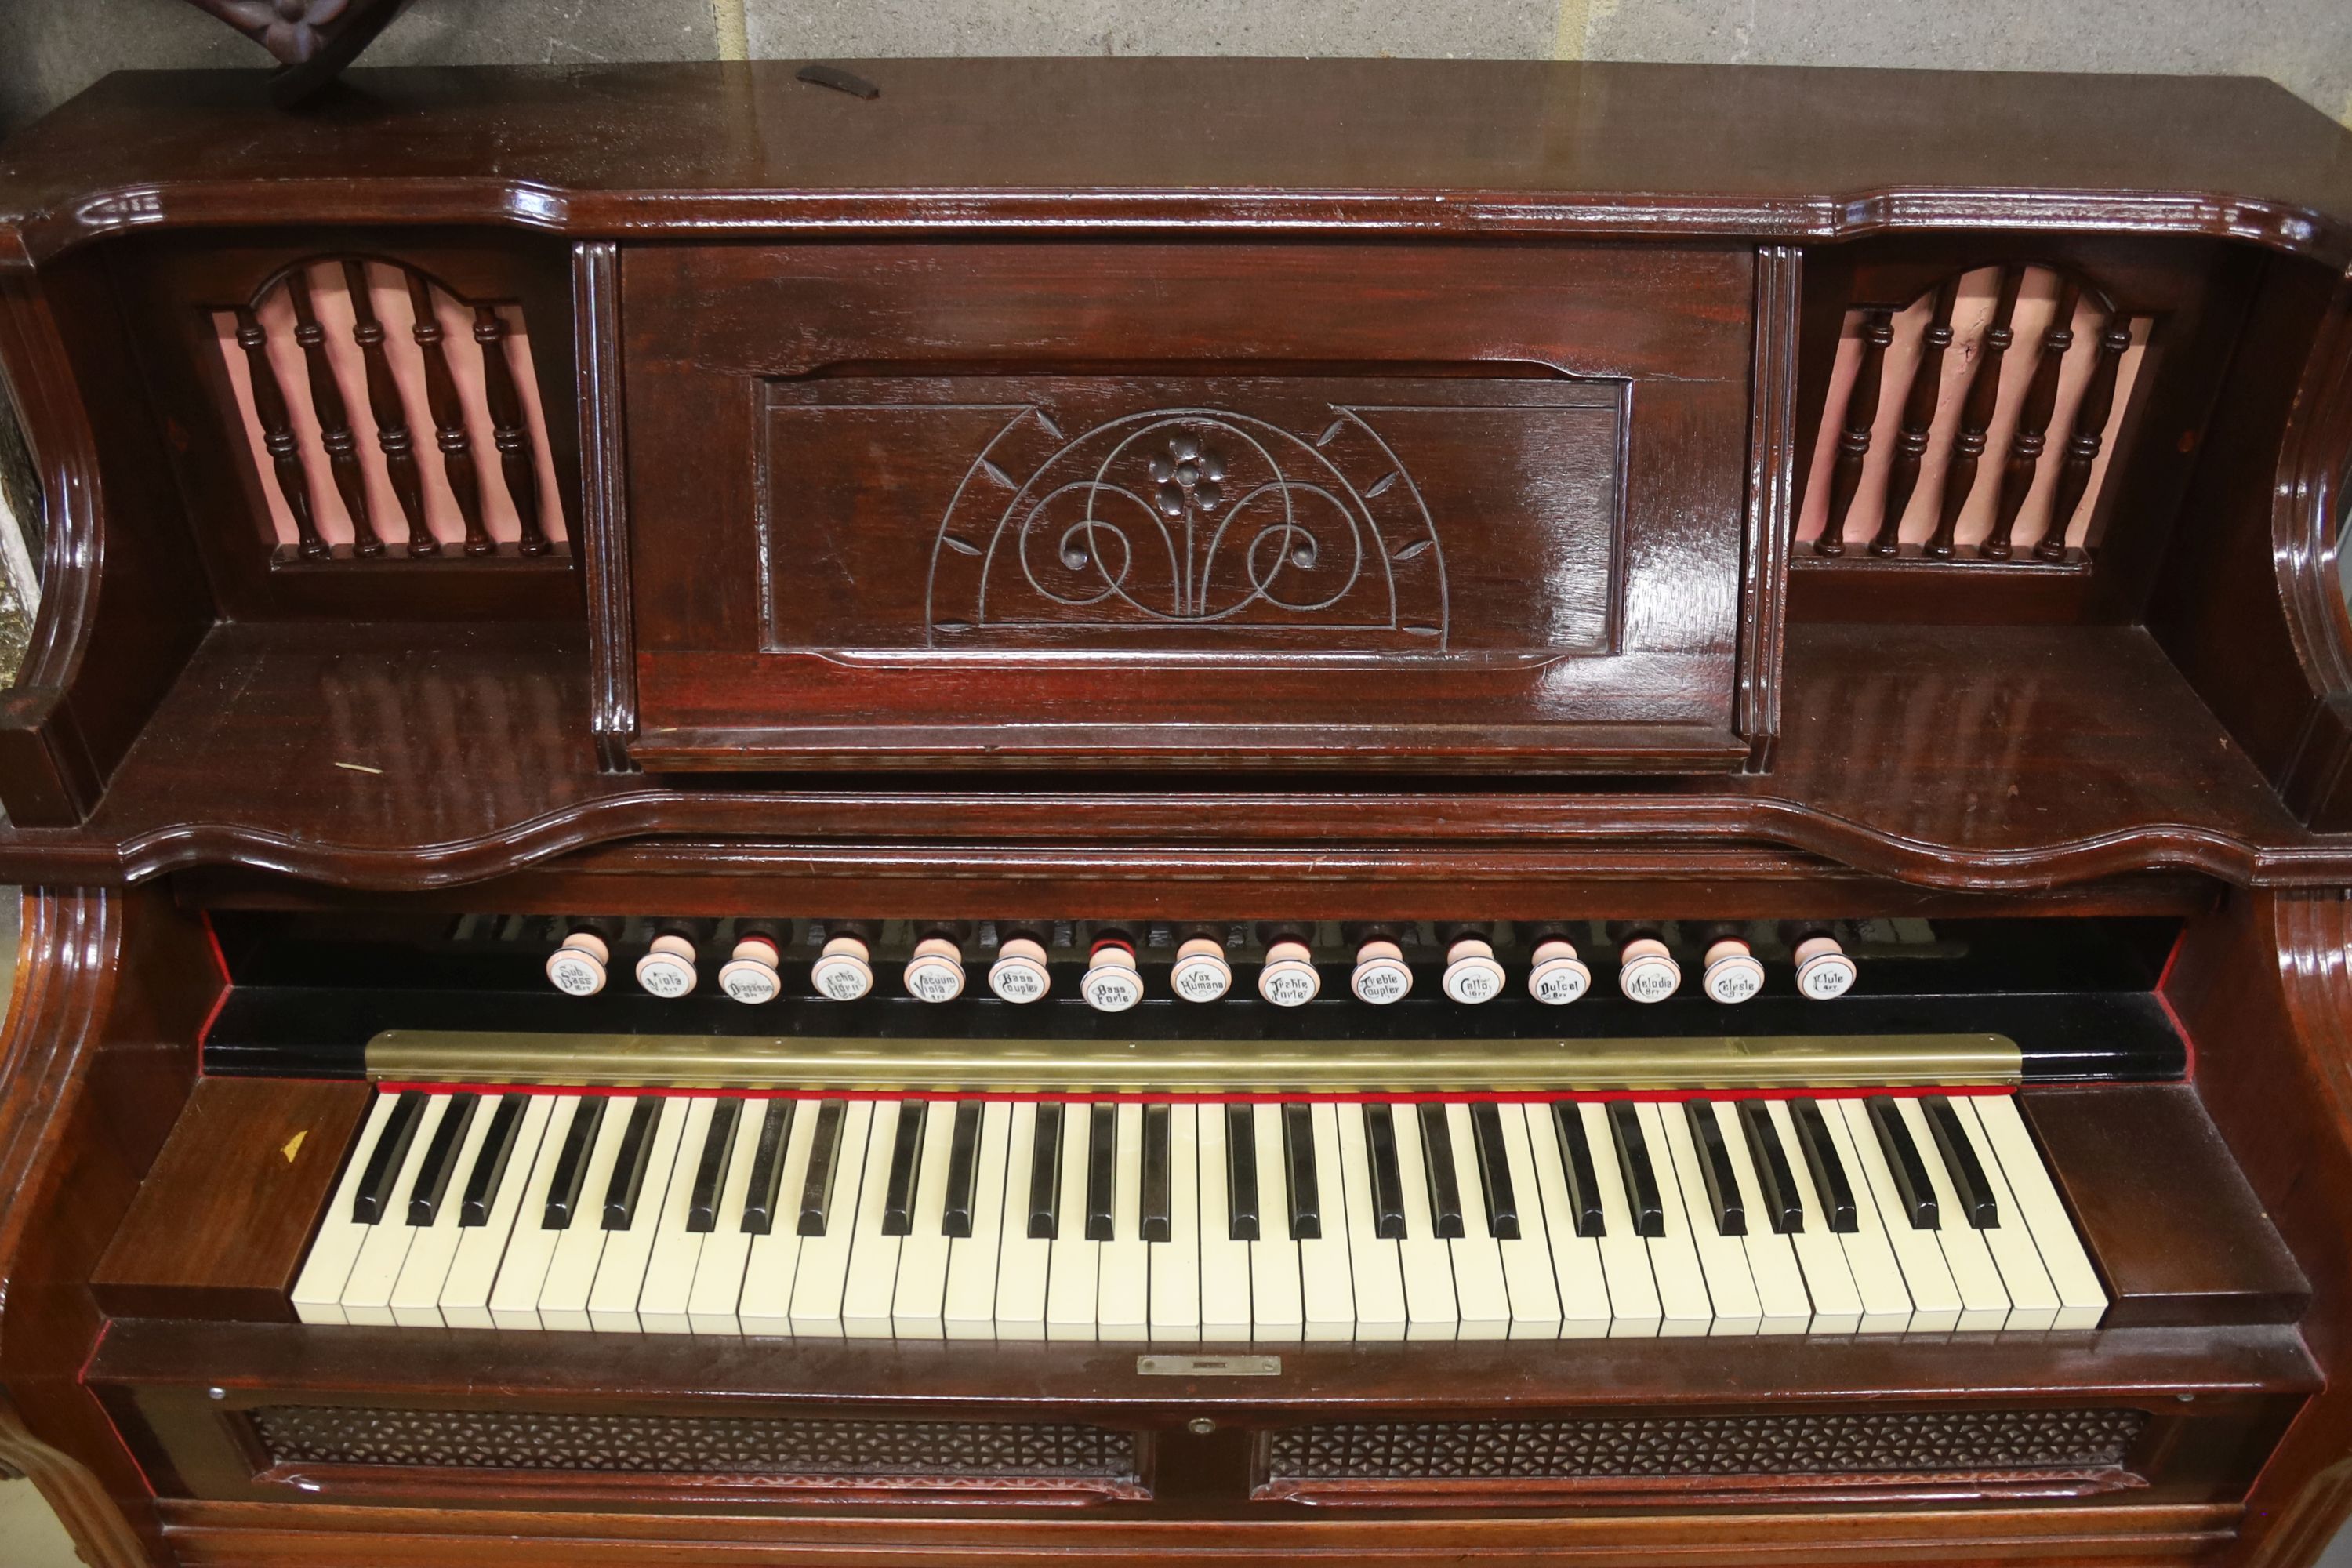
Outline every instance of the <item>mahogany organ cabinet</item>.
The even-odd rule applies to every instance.
[[[99,1565],[1094,1561],[2309,1563],[2352,1501],[2352,635],[2336,556],[2352,465],[2352,134],[2258,81],[1486,63],[1107,59],[875,62],[870,97],[777,65],[369,73],[299,115],[228,73],[116,75],[0,148],[0,366],[38,473],[42,590],[28,655],[0,704],[0,875],[28,889],[0,1062],[0,1440]]]

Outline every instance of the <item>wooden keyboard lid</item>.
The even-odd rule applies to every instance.
[[[1738,712],[1742,644],[1769,608],[1742,592],[1757,254],[1749,247],[1349,244],[928,243],[623,248],[618,258],[640,763],[650,768],[1376,766],[1533,772],[1717,769],[1745,763],[1758,727]]]

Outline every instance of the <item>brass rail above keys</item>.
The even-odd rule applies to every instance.
[[[2005,1036],[1986,1034],[1440,1040],[1156,1041],[583,1035],[389,1029],[367,1044],[365,1070],[372,1080],[970,1093],[1351,1094],[2012,1085],[2021,1079],[2021,1048]]]

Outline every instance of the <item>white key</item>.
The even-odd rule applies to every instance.
[[[1520,1131],[1534,1172],[1533,1187],[1519,1189],[1523,1225],[1529,1209],[1539,1206],[1543,1216],[1545,1245],[1558,1298],[1561,1337],[1585,1338],[1607,1336],[1612,1311],[1598,1240],[1576,1234],[1576,1216],[1550,1104],[1530,1103],[1505,1109],[1507,1133],[1514,1111],[1520,1113]],[[1514,1148],[1514,1180],[1517,1180],[1517,1152]]]
[[[344,1320],[351,1324],[396,1325],[390,1300],[417,1228],[406,1224],[408,1202],[438,1124],[455,1097],[450,1093],[429,1094],[392,1189],[385,1211],[363,1240],[341,1294]]]
[[[707,1108],[708,1101],[663,1097],[656,1099],[656,1120],[646,1134],[651,1145],[629,1226],[608,1233],[588,1302],[591,1324],[598,1331],[640,1332],[636,1306],[642,1295],[689,1111]]]
[[[1576,1107],[1581,1119],[1600,1194],[1603,1217],[1603,1234],[1597,1241],[1612,1310],[1609,1337],[1658,1337],[1664,1329],[1664,1309],[1647,1239],[1637,1233],[1603,1104],[1586,1100]]]
[[[1939,1226],[1936,1234],[1963,1304],[1958,1328],[1964,1331],[1990,1331],[2008,1326],[2010,1300],[1983,1237],[1968,1220],[1916,1097],[1904,1096],[1895,1100],[1927,1173],[1937,1200]]]
[[[1996,1224],[1977,1232],[1991,1255],[2011,1303],[2007,1326],[2011,1331],[2042,1331],[2053,1327],[2061,1302],[1995,1155],[1968,1104],[1973,1097],[1957,1095],[1949,1100],[1955,1117],[1976,1156],[1996,1209]]]
[[[1251,1107],[1250,1123],[1255,1135],[1258,1196],[1259,1240],[1249,1243],[1253,1341],[1296,1341],[1304,1337],[1305,1316],[1299,1269],[1299,1245],[1291,1237],[1280,1105],[1263,1102]]]
[[[1760,1310],[1759,1331],[1764,1334],[1800,1334],[1813,1331],[1814,1310],[1790,1237],[1775,1231],[1765,1209],[1762,1185],[1734,1101],[1714,1101],[1711,1107],[1731,1159],[1746,1217],[1746,1235],[1742,1241]],[[1854,1324],[1849,1321],[1822,1332],[1852,1332]],[[1849,1316],[1858,1319],[1858,1306]],[[1845,1271],[1840,1258],[1839,1276]]]
[[[1840,1140],[1858,1207],[1867,1200],[1875,1209],[1913,1302],[1912,1332],[1948,1331],[1958,1327],[1962,1303],[1934,1232],[1914,1228],[1904,1208],[1862,1099],[1821,1101],[1825,1119]]]
[[[1658,1186],[1664,1235],[1648,1239],[1654,1276],[1657,1284],[1662,1310],[1661,1336],[1669,1337],[1709,1334],[1715,1314],[1682,1194],[1659,1104],[1643,1102],[1635,1108],[1644,1133],[1649,1161]]]
[[[2053,1326],[2063,1331],[2097,1328],[2109,1301],[2017,1107],[2014,1095],[1971,1097],[1966,1100],[1999,1163],[2002,1173],[2061,1302]]]
[[[536,1330],[541,1327],[537,1310],[540,1295],[563,1232],[544,1226],[544,1209],[572,1121],[589,1100],[579,1095],[565,1095],[553,1099],[535,1160],[521,1194],[514,1222],[487,1305],[495,1327],[509,1330]]]
[[[369,1159],[399,1096],[380,1090],[373,1100],[297,1280],[291,1298],[299,1321],[308,1323],[345,1323],[341,1302],[342,1289],[371,1227],[352,1218],[352,1209]]]
[[[1855,1229],[1832,1233],[1826,1201],[1814,1184],[1790,1109],[1785,1101],[1772,1100],[1768,1104],[1805,1207],[1805,1227],[1795,1242],[1817,1305],[1836,1294],[1836,1268],[1844,1268],[1859,1315],[1855,1331],[1863,1333],[1906,1332],[1911,1322],[1912,1304],[1900,1269],[1862,1173],[1846,1150],[1843,1120],[1830,1104],[1823,1104],[1822,1119],[1855,1199]]]
[[[404,1327],[434,1328],[445,1325],[437,1302],[463,1236],[460,1221],[465,1187],[497,1110],[498,1095],[481,1096],[454,1156],[448,1183],[431,1226],[415,1229],[389,1302],[396,1323]]]
[[[1174,1104],[1170,1107],[1170,1240],[1149,1245],[1150,1338],[1171,1342],[1196,1341],[1202,1337],[1201,1252],[1202,1246],[1197,1124],[1200,1108],[1192,1104]]]
[[[686,1333],[691,1331],[690,1300],[705,1235],[687,1228],[695,1184],[718,1103],[715,1098],[697,1097],[679,1104],[671,1103],[668,1119],[680,1121],[680,1130],[658,1212],[654,1215],[655,1230],[635,1311],[641,1332],[652,1333]],[[650,1195],[653,1171],[648,1169],[646,1196]],[[640,1197],[640,1215],[644,1213],[646,1199]],[[661,1158],[658,1146],[653,1158]]]
[[[943,1233],[946,1193],[959,1105],[951,1100],[934,1100],[929,1107],[924,1142],[919,1159],[909,1234],[900,1243],[898,1279],[891,1309],[893,1331],[898,1338],[942,1338],[945,1331],[943,1315],[951,1239]]]
[[[1710,1334],[1727,1337],[1755,1334],[1760,1331],[1761,1310],[1743,1243],[1740,1237],[1723,1236],[1716,1226],[1686,1111],[1682,1104],[1657,1105],[1658,1121],[1681,1193],[1690,1235],[1705,1278],[1713,1311]]]
[[[840,1166],[834,1177],[824,1235],[803,1237],[791,1300],[792,1332],[799,1337],[844,1337],[843,1307],[850,1260],[856,1237],[856,1221],[865,1182],[887,1180],[887,1157],[880,1175],[870,1169],[866,1156],[868,1137],[877,1110],[873,1101],[859,1100],[846,1102],[836,1154]],[[785,1201],[796,1209],[799,1188],[787,1188]]]
[[[1132,1102],[1118,1104],[1114,1197],[1114,1239],[1099,1244],[1097,1319],[1097,1337],[1105,1340],[1142,1340],[1149,1337],[1150,1245],[1142,1240],[1140,1210],[1143,1162],[1143,1105]]]
[[[1369,1145],[1363,1121],[1365,1106],[1353,1103],[1331,1108],[1335,1114],[1357,1340],[1395,1340],[1404,1338],[1407,1321],[1404,1289],[1397,1240],[1379,1236]],[[1327,1207],[1334,1201],[1328,1194],[1324,1199]]]
[[[1464,1236],[1450,1242],[1459,1323],[1458,1337],[1467,1339],[1507,1337],[1510,1327],[1510,1303],[1499,1245],[1491,1234],[1476,1161],[1475,1136],[1467,1103],[1444,1105],[1457,1188],[1463,1212]]]
[[[997,1334],[996,1311],[1001,1243],[1016,1211],[1007,1184],[1007,1161],[1015,1109],[1010,1102],[993,1101],[982,1105],[980,1139],[974,1171],[971,1234],[950,1243],[942,1308],[942,1327],[948,1339],[992,1339]]]
[[[742,1229],[742,1220],[759,1142],[767,1116],[788,1113],[794,1101],[780,1100],[745,1100],[739,1113],[735,1138],[721,1181],[712,1230],[701,1236],[687,1303],[689,1331],[705,1334],[739,1334],[744,1331],[737,1313],[755,1237]]]
[[[898,1269],[903,1238],[885,1234],[883,1225],[899,1120],[908,1110],[903,1101],[880,1101],[872,1106],[857,1207],[852,1216],[851,1247],[841,1308],[842,1331],[846,1338],[891,1338]],[[927,1111],[925,1132],[930,1131]]]
[[[541,1290],[538,1306],[541,1326],[551,1331],[588,1331],[593,1328],[587,1306],[608,1237],[601,1224],[604,1203],[634,1109],[633,1097],[614,1096],[607,1104],[588,1163],[577,1210],[558,1240]]]
[[[1232,1239],[1227,1180],[1226,1120],[1224,1105],[1206,1101],[1196,1106],[1199,1259],[1201,1337],[1208,1341],[1246,1342],[1250,1339],[1252,1321],[1250,1243]]]
[[[798,1232],[799,1213],[823,1103],[813,1099],[795,1101],[769,1231],[751,1237],[735,1315],[741,1334],[783,1336],[793,1333],[792,1315],[801,1258],[807,1242]]]
[[[1522,1106],[1504,1103],[1496,1107],[1519,1231],[1519,1238],[1498,1241],[1511,1317],[1509,1333],[1512,1338],[1557,1338],[1562,1327],[1560,1305],[1549,1237],[1549,1225]]]
[[[1346,1221],[1343,1161],[1339,1142],[1340,1107],[1325,1101],[1308,1107],[1314,1148],[1320,1237],[1299,1241],[1301,1290],[1306,1338],[1312,1340],[1349,1340],[1356,1336],[1349,1230]]]
[[[1036,1114],[1044,1108],[1034,1101],[1015,1105],[1010,1128],[996,1294],[996,1338],[1043,1341],[1046,1336],[1045,1317],[1052,1242],[1029,1236]]]
[[[1417,1105],[1401,1102],[1391,1106],[1407,1236],[1397,1244],[1406,1295],[1409,1339],[1454,1339],[1459,1326],[1450,1241],[1438,1237],[1429,1198],[1425,1152],[1420,1134]]]
[[[483,1225],[460,1227],[460,1240],[436,1301],[441,1318],[451,1328],[491,1329],[498,1326],[490,1310],[491,1292],[516,1229],[528,1215],[526,1197],[543,1138],[559,1100],[550,1095],[528,1095],[509,1158]]]
[[[1064,1106],[1059,1192],[1055,1235],[1051,1246],[1045,1330],[1047,1339],[1089,1340],[1095,1337],[1094,1319],[1101,1242],[1087,1238],[1087,1213],[1091,1147],[1092,1105],[1076,1101]]]

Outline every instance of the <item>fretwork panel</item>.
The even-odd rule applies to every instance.
[[[1958,559],[2042,563],[2081,559],[2099,542],[2099,500],[2148,340],[2152,319],[2116,310],[2078,280],[2044,267],[1979,268],[1929,289],[1901,310],[1871,305],[1848,310],[1820,424],[1796,537],[1803,553],[1862,563],[1882,559]]]

